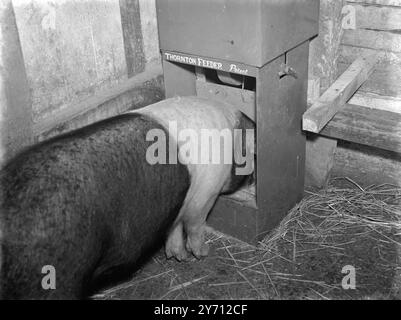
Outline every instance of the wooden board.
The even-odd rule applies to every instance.
[[[347,45],[351,45],[357,47],[368,48],[378,50],[382,50],[392,52],[401,53],[401,33],[384,30],[378,30],[358,29],[355,30],[346,30],[343,35],[342,44]]]
[[[364,187],[375,185],[381,185],[386,183],[398,186],[401,186],[401,155],[396,153],[386,151],[351,143],[340,142],[335,157],[335,165],[332,172],[332,177],[348,177]]]
[[[401,0],[351,0],[353,1],[347,0],[348,3],[361,3],[366,5],[383,6],[397,6],[401,7]]]
[[[351,99],[348,103],[376,109],[398,113],[401,113],[401,65],[388,62],[389,63],[384,63],[378,64],[374,71],[368,79]],[[348,65],[343,63],[339,63],[339,72],[345,71]]]
[[[149,104],[155,103],[164,98],[164,94],[162,76],[162,70],[160,65],[155,65],[150,67],[144,72],[136,75],[115,87],[106,91],[101,95],[97,95],[85,100],[78,104],[62,110],[50,117],[44,119],[40,122],[36,123],[33,128],[35,139],[40,141],[90,124],[97,121],[119,114],[133,108],[143,107]]]
[[[355,92],[368,78],[379,59],[379,55],[373,54],[374,55],[363,56],[356,60],[314,104],[303,116],[303,130],[315,133],[319,133],[334,116],[339,111]]]
[[[392,5],[374,4],[368,2],[370,1],[347,1],[347,5],[352,5],[355,10],[357,20],[355,20],[357,30],[358,29],[374,30],[387,31],[393,31],[401,29],[401,6]]]
[[[385,111],[372,109],[360,106],[348,104],[330,121],[321,133],[323,135],[334,138],[344,140],[385,150],[401,153],[401,114]]]
[[[357,93],[370,93],[378,95],[397,98],[401,98],[401,64],[383,63],[378,64],[373,72],[367,80],[360,88]],[[339,63],[339,74],[345,71],[349,65],[343,63]]]
[[[367,92],[366,93],[362,92],[357,92],[348,103],[353,104],[374,109],[392,112],[396,113],[401,114],[401,97],[399,98],[394,97],[390,96],[385,96]]]
[[[31,94],[27,77],[24,60],[23,53],[21,49],[19,35],[12,2],[11,0],[2,0],[0,3],[0,166],[32,142],[32,103],[30,95]]]
[[[394,64],[401,64],[401,53],[384,51],[379,50],[375,49],[367,48],[356,47],[351,45],[346,45],[342,44],[340,47],[340,54],[338,60],[339,63],[343,63],[350,64],[354,61],[359,57],[365,55],[372,54],[380,52],[381,54],[381,61]]]
[[[384,53],[383,57],[386,62],[392,61],[398,63],[401,61],[401,0],[349,0],[344,3],[352,9],[355,14],[355,29],[346,29],[341,42],[341,49],[340,62],[350,63],[363,53],[365,54],[379,51]],[[350,13],[349,7],[346,14]]]
[[[146,61],[144,52],[143,37],[141,25],[141,20],[139,0],[119,0],[121,17],[122,31],[123,32],[124,48],[127,66],[128,77],[131,77],[145,70]]]

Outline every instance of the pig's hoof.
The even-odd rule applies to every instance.
[[[183,246],[179,247],[172,247],[166,246],[165,252],[166,254],[167,259],[175,258],[177,261],[181,262],[188,261],[190,258],[190,256],[186,249]]]
[[[187,239],[187,250],[191,252],[196,258],[200,260],[201,259],[208,256],[209,252],[209,245],[204,242],[196,243],[196,240],[195,243],[194,243]]]

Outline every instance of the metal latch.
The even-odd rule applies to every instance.
[[[286,76],[290,76],[296,79],[298,79],[298,77],[297,73],[294,68],[293,68],[286,64],[282,64],[280,67],[280,70],[278,74],[280,78],[280,79]]]

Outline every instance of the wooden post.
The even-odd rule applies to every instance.
[[[144,71],[146,63],[146,59],[144,54],[143,41],[140,12],[139,0],[120,0],[120,9],[124,43],[125,52],[127,67],[128,77],[131,77],[139,73]]]
[[[0,3],[0,166],[23,148],[31,143],[32,139],[32,108],[30,98],[30,94],[20,42],[13,6],[11,0],[2,0]]]
[[[345,1],[321,0],[320,7],[320,18],[319,37],[312,41],[310,51],[310,73],[309,78],[319,78],[321,85],[321,93],[325,92],[335,80],[337,75],[337,61],[339,54],[339,46],[342,34],[342,16],[341,12]],[[337,145],[337,140],[312,135],[308,135],[308,141],[306,147],[307,154],[306,159],[306,172],[305,181],[306,185],[320,187],[324,185],[329,177],[329,175],[334,163],[334,156]]]

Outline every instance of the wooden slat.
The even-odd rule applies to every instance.
[[[401,53],[401,32],[392,32],[376,30],[357,29],[355,30],[346,30],[343,35],[341,43],[345,45],[349,45],[357,47],[367,48],[379,50],[383,50],[397,53]]]
[[[401,97],[397,98],[390,96],[385,96],[367,92],[366,93],[362,92],[357,92],[348,103],[358,105],[365,107],[387,111],[396,113],[401,114]]]
[[[23,54],[21,48],[17,24],[14,11],[13,5],[11,0],[1,0],[0,3],[0,168],[5,161],[11,158],[21,150],[32,143],[32,102],[30,96],[30,90],[26,72]]]
[[[366,81],[373,70],[379,58],[379,55],[374,54],[357,59],[338,79],[319,99],[304,115],[303,120],[303,130],[315,133],[319,133],[324,127],[345,104],[362,84]]]
[[[390,185],[401,186],[401,155],[397,153],[392,152],[347,142],[341,141],[335,155],[335,165],[332,171],[332,177],[348,177],[363,187],[375,185],[392,184]]]
[[[364,3],[359,4],[347,2],[355,9],[356,17],[356,29],[366,29],[380,31],[396,31],[401,29],[401,7],[387,6],[367,5]]]
[[[401,7],[401,0],[351,0],[347,0],[348,3],[360,3],[365,5],[384,6],[390,6]]]
[[[140,9],[139,0],[119,0],[123,35],[128,77],[131,77],[145,70],[146,60],[144,52],[144,48],[141,24]]]
[[[401,98],[401,64],[392,64],[386,63],[384,64],[378,64],[373,72],[369,77],[366,82],[362,85],[358,91],[358,93],[370,93],[385,96],[397,98]],[[339,75],[343,73],[346,69],[350,66],[339,62],[338,69]]]
[[[347,104],[326,126],[321,133],[321,135],[369,146],[395,152],[401,152],[401,114],[385,111],[372,109],[360,106]]]
[[[362,56],[365,56],[369,54],[374,54],[379,53],[381,54],[380,59],[381,61],[389,63],[400,64],[401,62],[401,53],[391,52],[387,52],[375,49],[363,48],[355,47],[351,45],[340,45],[340,53],[339,57],[338,62],[343,63],[350,64],[358,58]]]
[[[97,121],[119,114],[133,108],[142,107],[159,101],[164,98],[162,86],[162,67],[158,64],[157,65],[149,66],[146,71],[135,76],[110,89],[103,92],[102,95],[97,95],[85,100],[80,103],[61,110],[49,117],[35,124],[33,128],[35,139],[40,141],[90,124]]]

